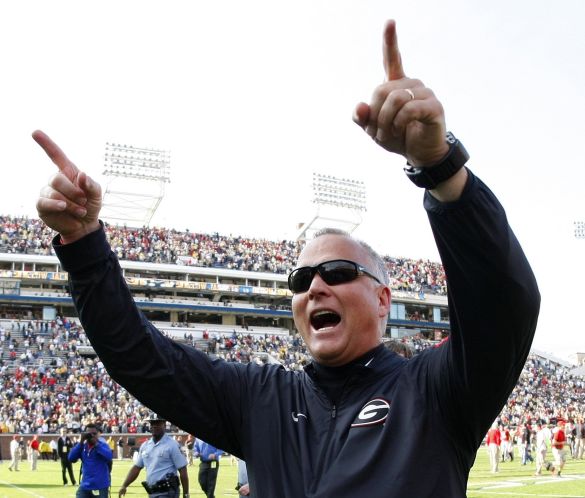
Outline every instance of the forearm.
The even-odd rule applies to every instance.
[[[132,484],[140,474],[141,468],[136,466],[132,466],[127,475],[122,485],[122,488],[126,488]]]
[[[234,381],[234,367],[221,362],[212,362],[206,355],[163,336],[139,311],[127,286],[118,262],[107,243],[103,230],[91,234],[73,244],[63,246],[57,243],[55,249],[65,269],[69,272],[71,293],[82,323],[93,347],[113,379],[143,403],[185,430],[205,436],[234,433],[225,429],[235,418],[227,414],[227,410],[239,408],[238,396],[239,384]],[[221,443],[227,449],[230,444],[222,439]],[[218,400],[217,392],[223,393]]]
[[[448,366],[446,375],[440,370],[434,372],[445,384],[452,396],[469,400],[469,410],[482,421],[476,424],[483,433],[500,410],[520,374],[534,336],[540,301],[540,297],[533,273],[516,238],[508,224],[505,212],[496,198],[480,180],[470,174],[469,181],[458,201],[444,204],[427,194],[425,204],[448,280],[451,333],[446,350],[441,352]],[[446,368],[442,362],[439,369]],[[461,400],[455,405],[460,407]]]
[[[189,482],[187,469],[188,468],[184,467],[180,469],[179,470],[179,476],[180,478],[183,495],[188,494],[189,494]]]
[[[465,188],[468,178],[468,168],[462,167],[457,173],[447,180],[441,183],[434,189],[429,191],[432,196],[439,201],[444,203],[457,201],[461,196]]]

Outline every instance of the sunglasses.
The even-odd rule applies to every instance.
[[[314,277],[318,273],[326,284],[332,286],[347,283],[352,281],[363,275],[372,278],[381,284],[379,279],[360,265],[352,261],[339,259],[324,262],[314,266],[307,266],[298,268],[292,271],[288,277],[288,286],[292,293],[299,293],[306,292],[309,288]]]

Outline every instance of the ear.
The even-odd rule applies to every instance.
[[[378,292],[379,305],[378,309],[379,317],[382,318],[386,317],[389,314],[391,305],[391,289],[387,286],[381,286]]]

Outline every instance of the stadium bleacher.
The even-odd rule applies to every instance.
[[[290,241],[269,241],[159,228],[105,227],[113,249],[121,260],[128,262],[126,277],[140,307],[165,335],[227,361],[278,363],[291,370],[303,368],[310,359],[300,337],[294,331],[285,276],[296,261],[301,245]],[[105,432],[141,432],[146,409],[108,376],[95,354],[74,314],[66,284],[66,276],[52,256],[51,239],[53,235],[39,220],[22,217],[0,216],[0,277],[5,284],[0,293],[0,432],[54,432],[62,425],[75,432],[91,421],[103,424]],[[385,257],[396,299],[388,329],[393,339],[418,355],[449,335],[445,276],[441,265],[430,261]],[[499,417],[504,424],[516,425],[529,420],[584,417],[585,412],[585,378],[563,361],[534,350],[526,363],[517,386]],[[50,318],[43,316],[47,309],[56,315]],[[18,296],[11,294],[18,287]]]

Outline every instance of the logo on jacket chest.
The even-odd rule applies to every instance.
[[[363,427],[367,427],[385,423],[386,420],[389,414],[390,406],[390,402],[382,398],[375,398],[368,402],[363,406],[351,425],[350,428]]]

